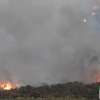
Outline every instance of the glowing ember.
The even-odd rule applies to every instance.
[[[91,16],[95,15],[97,13],[92,12],[92,15]]]
[[[2,88],[6,90],[11,90],[11,84],[9,83],[5,84],[7,85],[4,84],[3,83]]]
[[[94,12],[98,9],[98,6],[94,6],[91,12],[91,15],[88,17],[91,17],[97,14],[97,13]],[[87,22],[86,18],[85,20],[84,18],[82,22]]]
[[[86,22],[86,19],[85,19],[82,21]]]
[[[64,39],[59,36],[57,37],[61,40],[62,40]]]
[[[97,10],[98,8],[98,6],[94,6],[93,9],[93,10]]]

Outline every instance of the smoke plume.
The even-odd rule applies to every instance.
[[[49,84],[72,81],[93,82],[97,80],[93,78],[100,78],[99,74],[100,58],[100,38],[99,40],[100,34],[100,7],[99,9],[100,1],[98,0],[80,0],[82,1],[76,0],[73,1],[69,0],[0,0],[0,82],[5,80],[18,83],[22,85],[31,84],[29,85],[40,84],[44,82]],[[94,5],[99,8],[94,11],[93,9]],[[93,16],[91,16],[92,12],[97,13]],[[86,22],[82,21],[86,18]]]

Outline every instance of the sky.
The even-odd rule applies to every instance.
[[[100,70],[99,66],[100,62],[100,38],[99,40],[100,34],[100,0],[73,0],[75,1],[67,0],[0,0],[0,77],[1,83],[6,82],[4,81],[9,81],[14,84],[18,83],[21,85],[25,85],[29,84],[32,85],[39,85],[44,82],[51,84],[62,83],[71,81],[90,82],[95,82],[100,76]],[[86,22],[83,21],[86,20]]]

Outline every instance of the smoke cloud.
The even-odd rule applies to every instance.
[[[3,81],[5,80],[18,83],[24,85],[30,84],[31,85],[38,84],[38,85],[44,82],[51,84],[55,83],[71,81],[94,82],[94,77],[96,78],[100,77],[96,72],[98,69],[100,61],[100,38],[99,40],[100,34],[100,7],[99,9],[100,1],[98,0],[90,0],[92,1],[83,0],[79,1],[75,0],[74,1],[68,0],[1,0],[0,3],[0,80]],[[98,6],[98,9],[95,11],[97,15],[90,16],[94,6]],[[83,22],[83,19],[86,19],[86,22]]]

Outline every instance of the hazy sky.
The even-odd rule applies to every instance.
[[[76,81],[76,80],[84,82],[93,82],[100,76],[99,73],[100,39],[100,10],[99,6],[100,4],[100,0],[63,0],[0,0],[0,76],[1,82],[4,82],[5,80],[10,81],[13,83],[18,83],[22,85],[31,84],[29,85],[38,84],[45,82],[50,84],[70,81]],[[92,12],[97,14],[92,17]],[[93,10],[95,6],[98,6],[97,9]],[[86,22],[83,22],[85,18]]]

